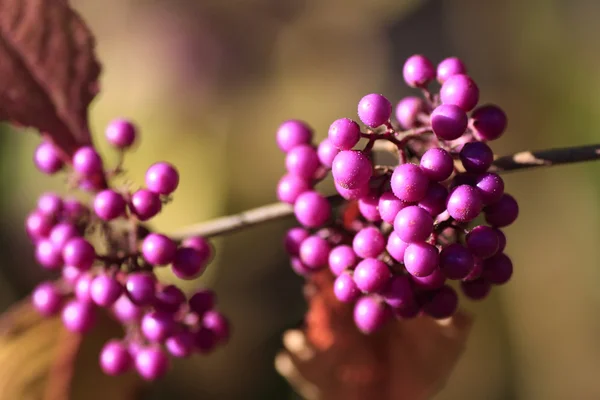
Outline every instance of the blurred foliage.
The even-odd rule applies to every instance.
[[[175,162],[181,171],[181,186],[171,204],[153,225],[168,232],[190,223],[274,201],[274,187],[283,170],[283,157],[274,144],[274,130],[286,118],[303,118],[314,126],[320,139],[333,119],[354,115],[358,98],[376,90],[395,100],[411,92],[402,83],[401,70],[403,59],[417,51],[437,61],[452,54],[463,58],[482,89],[482,101],[500,103],[510,117],[508,134],[493,145],[499,154],[525,149],[573,145],[596,141],[600,128],[597,36],[600,2],[581,0],[564,1],[472,0],[441,1],[343,0],[195,0],[73,0],[97,36],[99,57],[103,63],[102,90],[90,113],[97,143],[112,158],[102,139],[103,126],[116,116],[132,117],[142,129],[142,143],[126,160],[130,180],[140,185],[146,167],[159,159]],[[507,175],[507,189],[519,199],[522,214],[516,225],[507,229],[508,250],[517,268],[512,282],[481,304],[467,304],[476,317],[467,351],[438,399],[508,399],[551,400],[600,398],[599,294],[596,282],[600,281],[599,164],[589,164]],[[218,290],[221,309],[232,317],[235,329],[232,344],[212,355],[179,362],[167,379],[147,387],[143,399],[278,399],[294,396],[272,367],[282,331],[297,324],[304,312],[300,280],[291,271],[278,242],[289,223],[265,225],[218,241],[219,256],[206,275],[189,286],[205,284]],[[33,168],[30,157],[38,139],[34,134],[2,134],[1,154],[3,223],[0,232],[0,300],[4,306],[27,293],[45,274],[33,263],[32,250],[22,230],[22,220],[42,190],[61,190],[61,179],[44,177]],[[111,381],[87,381],[87,391],[102,391]],[[94,356],[79,363],[78,372],[97,368]],[[24,368],[5,363],[4,368]]]

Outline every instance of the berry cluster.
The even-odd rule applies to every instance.
[[[476,300],[485,298],[493,286],[504,284],[511,278],[513,267],[510,258],[504,254],[506,239],[500,228],[513,224],[518,215],[518,205],[514,198],[505,192],[502,178],[493,171],[494,154],[486,142],[499,138],[505,130],[507,122],[506,114],[494,104],[477,107],[480,90],[458,58],[446,58],[436,68],[427,58],[416,54],[407,60],[403,69],[404,80],[410,86],[421,90],[423,97],[405,97],[396,106],[397,125],[390,122],[393,107],[389,100],[379,94],[368,94],[358,102],[358,116],[365,128],[349,118],[338,119],[331,124],[327,138],[314,147],[311,127],[296,119],[284,122],[277,131],[277,144],[286,155],[287,174],[278,182],[277,193],[280,200],[293,205],[296,218],[302,226],[290,229],[285,238],[285,247],[291,257],[291,266],[298,274],[306,276],[327,266],[335,276],[334,293],[340,301],[354,304],[354,317],[357,328],[366,333],[374,332],[393,317],[410,318],[423,314],[439,319],[451,317],[458,307],[458,294],[449,281],[455,280],[466,297]],[[346,200],[342,215],[335,216],[330,201],[314,188],[325,177],[330,169],[338,195]],[[375,144],[397,156],[397,165],[375,165]],[[442,85],[437,94],[428,87],[435,79]],[[367,142],[357,150],[362,139]]]
[[[35,209],[26,219],[26,231],[35,245],[35,257],[44,269],[62,272],[61,280],[41,283],[33,292],[32,299],[35,308],[46,317],[61,313],[64,326],[73,332],[86,333],[93,327],[99,307],[108,309],[113,317],[123,325],[126,336],[121,340],[110,340],[100,353],[100,366],[107,375],[119,375],[134,367],[140,376],[148,380],[156,379],[167,373],[170,357],[187,357],[194,353],[206,353],[228,340],[230,324],[221,313],[215,310],[215,294],[209,289],[198,290],[188,298],[177,286],[160,284],[153,270],[170,265],[173,274],[182,279],[192,279],[202,274],[212,257],[213,247],[203,236],[189,237],[179,244],[165,235],[148,231],[139,222],[149,220],[159,213],[179,184],[179,174],[175,167],[166,162],[158,162],[148,168],[145,177],[145,189],[110,188],[111,178],[122,173],[121,162],[113,170],[106,170],[101,157],[93,147],[82,147],[74,153],[68,175],[71,186],[93,193],[89,205],[73,198],[63,198],[53,193],[42,194]],[[137,135],[134,125],[124,120],[115,120],[106,129],[106,140],[123,154],[133,145]],[[53,174],[66,168],[58,151],[50,142],[44,142],[35,150],[34,163],[44,173]]]

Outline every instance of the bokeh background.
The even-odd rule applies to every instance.
[[[156,160],[174,161],[181,171],[181,184],[174,201],[152,224],[167,233],[193,223],[275,201],[275,185],[284,170],[283,157],[273,142],[278,123],[289,118],[306,119],[323,139],[332,120],[345,116],[355,117],[357,101],[365,94],[379,91],[395,101],[410,93],[401,78],[402,63],[410,55],[421,52],[436,61],[453,54],[462,58],[481,87],[482,101],[500,104],[509,116],[509,133],[493,144],[497,153],[594,143],[600,136],[600,54],[598,46],[600,2],[585,0],[447,0],[72,0],[97,35],[99,57],[103,64],[102,91],[91,109],[91,121],[99,147],[113,157],[102,141],[103,127],[116,116],[133,117],[142,131],[141,145],[125,160],[131,179],[141,183],[145,169]],[[506,175],[507,188],[521,203],[521,219],[506,231],[509,240],[507,250],[516,267],[513,280],[482,304],[465,303],[465,307],[477,316],[465,354],[446,387],[435,399],[537,400],[600,399],[600,164],[587,164]],[[279,242],[290,222],[265,225],[217,241],[219,256],[200,280],[185,284],[189,291],[202,284],[218,291],[220,308],[230,316],[236,329],[231,344],[212,355],[178,362],[165,380],[143,387],[141,399],[294,399],[295,395],[273,369],[273,358],[280,345],[280,334],[301,320],[305,306],[301,293],[301,280],[292,273]],[[30,160],[38,139],[37,135],[9,133],[5,126],[0,145],[0,306],[4,309],[24,296],[45,276],[35,264],[21,222],[42,191],[62,191],[62,180],[40,175]],[[78,363],[75,378],[75,399],[101,398],[121,381],[92,379],[85,372],[98,370],[93,355]],[[29,366],[4,364],[2,368],[23,369]]]

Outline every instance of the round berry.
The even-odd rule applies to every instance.
[[[370,94],[363,97],[358,104],[358,115],[361,121],[366,125],[372,128],[375,128],[388,122],[392,112],[392,106],[387,98],[380,94]]]
[[[333,161],[335,157],[341,151],[335,147],[331,141],[327,138],[321,141],[317,149],[317,153],[319,161],[320,161],[321,165],[329,169],[332,167]]]
[[[199,316],[203,316],[207,312],[213,309],[215,305],[216,301],[216,297],[214,292],[210,290],[205,289],[201,289],[192,295],[188,301],[190,309]]]
[[[113,277],[103,274],[102,274],[95,277],[91,283],[90,288],[90,298],[98,305],[104,307],[109,307],[113,305],[121,295],[123,291],[122,285]]]
[[[195,336],[191,331],[187,330],[182,331],[178,332],[168,338],[165,342],[165,347],[168,352],[175,357],[180,358],[184,358],[189,356],[193,353],[195,344]]]
[[[108,124],[105,132],[105,136],[108,142],[113,146],[120,149],[125,149],[131,147],[136,139],[137,133],[135,125],[130,121],[123,119],[115,119]]]
[[[411,205],[397,198],[392,191],[386,191],[380,196],[378,205],[379,213],[383,221],[389,223],[393,223],[399,211],[404,208]]]
[[[484,299],[488,295],[491,290],[491,284],[483,279],[479,278],[471,281],[465,281],[461,282],[460,286],[462,291],[465,296],[472,300],[480,300]]]
[[[441,288],[445,283],[447,279],[443,272],[442,272],[440,268],[435,268],[433,272],[429,275],[420,277],[411,275],[411,280],[415,288],[426,290],[433,290]]]
[[[154,301],[154,307],[157,311],[161,311],[171,313],[175,313],[179,310],[181,306],[186,300],[185,294],[177,287],[173,285],[168,285],[159,290],[155,292]]]
[[[145,182],[148,189],[156,194],[168,195],[175,191],[179,183],[179,174],[176,168],[171,164],[167,162],[159,162],[150,166],[147,170],[145,176]]]
[[[309,180],[313,178],[320,164],[316,150],[311,145],[300,145],[291,149],[286,156],[285,162],[288,173],[299,177],[303,179]]]
[[[374,258],[366,258],[358,263],[354,271],[353,277],[357,286],[361,291],[371,293],[378,292],[384,288],[392,275],[388,267],[384,262]]]
[[[423,311],[428,315],[436,319],[443,319],[451,317],[456,311],[458,307],[458,296],[454,289],[449,286],[443,286],[443,287],[432,293],[427,301],[423,305]]]
[[[441,270],[448,279],[462,279],[469,275],[474,266],[475,261],[470,251],[459,243],[452,243],[441,250],[439,264]]]
[[[409,163],[405,164],[402,164],[395,168],[391,178],[390,185],[393,192],[396,197],[405,202],[419,202],[425,195],[429,185],[429,180],[419,166]]]
[[[353,120],[346,118],[342,118],[333,122],[330,127],[328,133],[328,137],[331,143],[337,148],[341,150],[351,150],[358,142],[360,140],[361,132],[359,125]]]
[[[425,241],[433,231],[433,218],[427,211],[417,206],[408,206],[400,211],[397,215],[394,221],[394,229],[399,239],[405,242],[410,243]]]
[[[121,216],[125,213],[126,203],[122,195],[110,189],[99,192],[95,197],[93,206],[95,214],[100,218],[106,221],[109,221],[117,218]]]
[[[79,232],[75,225],[71,223],[59,223],[53,227],[51,231],[49,236],[49,240],[62,252],[62,250],[67,241],[74,237],[79,236]]]
[[[83,271],[89,270],[95,261],[96,255],[94,248],[88,241],[80,237],[75,237],[66,242],[62,250],[62,256],[66,265],[74,266]]]
[[[326,223],[331,215],[331,207],[327,199],[317,192],[315,191],[308,191],[299,195],[294,205],[294,213],[298,222],[307,227],[312,228],[316,228]]]
[[[459,185],[450,194],[447,203],[447,210],[450,216],[456,220],[462,222],[470,222],[478,216],[482,210],[483,206],[481,196],[478,190],[468,185]]]
[[[230,334],[231,329],[230,326],[229,321],[223,314],[215,310],[211,310],[206,312],[202,318],[202,326],[207,329],[213,332],[214,335],[217,342],[222,344],[228,341]]]
[[[44,316],[52,316],[57,314],[61,309],[63,300],[63,296],[55,285],[49,282],[45,282],[38,285],[32,292],[32,303],[37,311]]]
[[[434,109],[430,117],[432,129],[435,135],[442,140],[454,140],[460,138],[466,131],[468,123],[468,118],[464,110],[457,106],[452,104],[442,104]]]
[[[413,55],[407,59],[403,67],[403,77],[408,86],[415,87],[424,87],[435,78],[435,68],[429,59],[422,55]]]
[[[40,212],[36,210],[28,215],[26,219],[25,225],[27,234],[34,242],[47,237],[51,232],[53,228],[54,224],[54,218],[51,216]]]
[[[63,202],[60,196],[54,193],[45,193],[39,197],[37,204],[37,208],[41,213],[55,217],[62,211],[63,206]]]
[[[368,183],[366,183],[356,188],[352,189],[348,189],[344,187],[336,181],[334,181],[334,185],[336,190],[341,197],[347,200],[356,200],[368,194],[370,190]]]
[[[176,323],[173,318],[173,314],[162,312],[154,311],[146,314],[142,319],[140,327],[143,334],[149,341],[156,342],[162,342],[174,332],[176,328]]]
[[[430,182],[430,183],[425,196],[418,204],[418,206],[424,209],[428,212],[434,217],[442,213],[446,210],[446,203],[448,195],[448,191],[445,186],[437,182]]]
[[[181,279],[194,279],[203,273],[206,267],[205,261],[199,252],[192,248],[184,247],[177,248],[177,250],[171,267],[174,275]]]
[[[500,200],[500,199],[504,193],[504,182],[501,177],[497,174],[493,173],[485,173],[478,176],[475,181],[475,185],[479,191],[482,198],[482,200],[485,205],[489,205],[495,203]]]
[[[142,309],[133,303],[131,301],[127,295],[121,295],[113,305],[112,308],[113,313],[117,320],[124,324],[127,323],[137,321],[142,317]]]
[[[346,189],[355,189],[367,184],[372,175],[373,171],[370,159],[361,151],[347,150],[349,151],[341,151],[335,158],[332,165],[332,174],[336,183]]]
[[[118,376],[128,371],[132,364],[132,358],[129,352],[128,347],[121,342],[116,340],[110,340],[102,349],[100,355],[100,366],[104,373],[111,376]]]
[[[406,249],[404,255],[404,262],[406,270],[413,276],[422,277],[430,275],[438,267],[440,259],[439,253],[436,247],[430,244],[422,242],[410,244]]]
[[[163,350],[157,347],[149,347],[151,348],[140,349],[135,356],[135,364],[137,372],[144,379],[150,381],[158,379],[164,376],[168,371],[170,365],[168,357]]]
[[[492,164],[494,157],[493,152],[489,146],[482,142],[472,142],[465,144],[459,154],[460,159],[467,172],[478,173],[485,172]]]
[[[389,236],[386,247],[387,251],[392,258],[399,262],[404,262],[404,257],[405,251],[409,244],[405,242],[400,239],[396,232],[392,231]]]
[[[330,249],[328,242],[323,238],[316,236],[311,236],[304,240],[301,244],[299,251],[300,260],[310,268],[315,269],[321,268],[327,265]]]
[[[494,256],[484,261],[483,266],[482,276],[487,282],[498,285],[501,285],[509,281],[513,273],[513,265],[511,259],[503,253],[499,253]]]
[[[96,315],[94,307],[91,303],[73,300],[66,304],[62,311],[62,320],[65,327],[69,330],[76,333],[88,333],[93,327],[96,320]]]
[[[51,270],[55,270],[61,268],[63,265],[63,258],[61,255],[61,249],[53,243],[48,239],[42,239],[36,244],[35,257],[37,261],[40,265],[46,269]]]
[[[490,141],[498,139],[504,132],[507,126],[507,117],[503,110],[494,105],[485,105],[475,109],[471,115],[473,128],[475,136],[480,140],[485,141]]]
[[[431,148],[424,153],[421,159],[420,164],[421,169],[428,179],[439,182],[444,181],[450,177],[454,169],[454,162],[452,157],[446,150],[439,148]]]
[[[333,290],[334,294],[338,300],[344,303],[354,302],[361,294],[361,292],[358,288],[352,276],[348,272],[344,272],[335,279],[333,286]]]
[[[181,246],[195,249],[199,253],[202,258],[204,263],[207,264],[211,261],[214,253],[214,250],[211,244],[205,237],[196,235],[188,237],[182,241]]]
[[[151,233],[143,240],[141,252],[144,259],[153,266],[163,266],[171,263],[174,259],[177,248],[176,243],[165,235],[155,233]]]
[[[103,168],[102,160],[100,156],[94,148],[89,146],[85,146],[78,149],[73,155],[72,161],[73,169],[78,173],[86,177],[89,177],[102,172]]]
[[[415,302],[414,293],[413,289],[411,285],[411,281],[409,277],[405,275],[396,275],[391,278],[381,294],[386,303],[393,308],[401,308],[409,306]]]
[[[157,215],[162,210],[162,203],[158,194],[146,189],[140,189],[132,194],[129,206],[130,209],[140,221],[146,221]]]
[[[476,106],[479,99],[479,89],[475,82],[468,76],[463,74],[449,76],[443,84],[440,90],[440,99],[443,104],[452,104],[458,106],[466,112],[470,111]]]
[[[311,144],[313,134],[311,129],[305,122],[297,120],[288,120],[281,124],[278,129],[276,135],[276,140],[279,147],[282,151],[286,153],[296,146],[304,144]]]
[[[366,227],[357,232],[353,240],[352,246],[355,253],[362,258],[375,258],[383,252],[385,248],[386,242],[384,237],[380,230],[374,227]]]
[[[328,257],[328,264],[331,271],[335,276],[339,276],[346,270],[354,268],[358,260],[357,254],[354,251],[351,246],[345,245],[339,245],[331,250]]]
[[[495,229],[489,227],[484,225],[479,225],[470,230],[465,239],[466,244],[472,254],[477,257],[484,259],[491,257],[498,252],[499,244],[499,237]]]
[[[299,227],[295,227],[288,230],[284,238],[284,247],[289,256],[297,256],[299,253],[299,249],[302,242],[304,240],[310,236],[310,233],[306,229]]]
[[[417,127],[420,125],[419,114],[426,113],[428,108],[425,102],[422,98],[411,96],[402,99],[396,106],[395,115],[398,122],[403,129],[409,129]]]
[[[466,67],[461,60],[455,57],[449,57],[440,62],[437,67],[437,79],[440,84],[442,84],[450,77],[456,75],[463,74],[467,73]]]
[[[55,173],[59,171],[63,168],[64,164],[56,147],[52,143],[48,142],[42,142],[36,149],[34,153],[34,163],[39,170],[44,173],[50,175]]]
[[[502,230],[498,229],[499,228],[494,228],[495,231],[498,236],[499,240],[499,247],[497,251],[497,253],[501,253],[505,250],[507,242],[506,237]]]
[[[517,201],[510,194],[504,193],[498,201],[486,207],[484,211],[485,215],[485,220],[491,225],[497,227],[505,227],[512,224],[517,219],[519,212],[519,207]]]
[[[138,306],[146,306],[151,304],[155,301],[156,283],[156,279],[151,273],[141,272],[135,272],[128,275],[125,283],[125,287],[128,297],[132,303]]]
[[[94,276],[89,273],[81,273],[76,282],[74,290],[76,299],[82,302],[91,302],[90,291],[91,284],[94,278]]]
[[[354,320],[356,325],[360,331],[366,334],[373,333],[381,328],[385,323],[389,321],[392,315],[388,306],[377,298],[373,296],[363,296],[356,302],[354,309]]]
[[[378,210],[379,204],[379,196],[377,190],[371,190],[368,194],[358,199],[358,207],[361,214],[366,220],[373,222],[377,222],[381,221],[381,217]]]

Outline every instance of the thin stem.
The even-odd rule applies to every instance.
[[[214,237],[239,231],[267,222],[283,219],[293,215],[293,206],[283,203],[274,203],[232,215],[219,218],[185,227],[171,235],[174,239],[179,240],[192,236]],[[498,173],[567,164],[577,163],[596,160],[600,159],[600,144],[584,146],[544,150],[534,152],[530,151],[521,152],[497,158],[494,162],[491,170]],[[342,203],[343,199],[338,195],[332,195],[327,198],[333,206]]]

